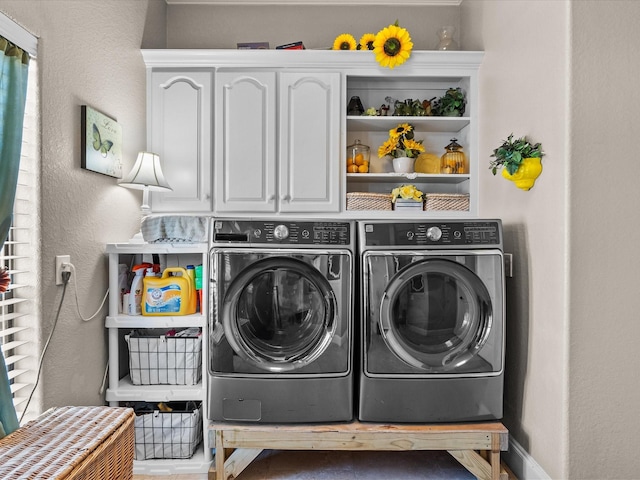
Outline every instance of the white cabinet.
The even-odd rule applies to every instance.
[[[216,126],[215,185],[215,212],[252,212],[281,213],[339,212],[341,203],[339,178],[340,138],[340,73],[310,73],[266,71],[221,71],[216,72],[215,103],[218,107],[215,111]]]
[[[154,212],[210,212],[212,208],[211,168],[212,164],[212,93],[213,71],[167,71],[159,70],[148,73],[148,148],[160,156],[163,172],[173,190],[169,192],[152,192],[151,207]]]
[[[189,211],[197,208],[221,215],[282,214],[320,216],[328,214],[351,218],[396,217],[398,212],[373,210],[347,210],[346,194],[350,192],[390,193],[392,188],[411,182],[426,193],[469,195],[469,209],[464,211],[419,211],[414,214],[423,217],[478,216],[478,175],[485,167],[480,164],[478,136],[478,72],[483,56],[482,52],[456,51],[413,51],[407,62],[392,70],[379,66],[370,51],[302,50],[142,50],[150,74],[182,76],[213,70],[214,95],[209,107],[214,119],[213,137],[208,146],[214,145],[215,155],[211,158],[214,180],[213,205],[204,200],[196,205],[164,195],[163,211]],[[371,148],[372,161],[376,161],[378,147],[388,138],[389,131],[400,123],[412,123],[428,152],[441,156],[453,137],[462,146],[468,160],[469,172],[452,174],[400,174],[380,169],[374,173],[347,173],[346,147],[357,139]],[[387,97],[402,101],[409,99],[428,100],[441,97],[448,89],[460,87],[466,94],[466,110],[462,117],[393,116],[393,104],[387,117],[347,116],[347,105],[351,96],[359,96],[365,108],[389,104]],[[175,176],[187,175],[191,183],[211,181],[209,174],[192,167],[176,171]],[[161,102],[153,101],[150,121],[157,122],[156,117],[167,117],[167,111],[157,107]],[[172,174],[167,174],[168,182],[173,183]]]
[[[158,255],[161,264],[172,266],[203,265],[203,289],[202,298],[206,300],[208,288],[207,243],[201,244],[110,244],[106,246],[109,262],[109,310],[105,324],[108,334],[108,388],[106,392],[106,399],[113,407],[125,402],[184,402],[189,401],[202,402],[202,424],[203,440],[192,457],[188,459],[171,459],[135,460],[134,465],[134,472],[139,474],[172,475],[182,473],[207,473],[212,460],[212,451],[207,428],[209,423],[206,417],[207,382],[208,376],[206,364],[208,342],[207,311],[207,302],[203,301],[200,311],[193,315],[175,316],[139,316],[123,314],[119,312],[120,292],[118,277],[119,265],[124,263],[129,269],[133,265]],[[129,374],[128,350],[124,336],[135,329],[173,329],[183,327],[198,327],[202,329],[202,379],[197,385],[134,385]]]

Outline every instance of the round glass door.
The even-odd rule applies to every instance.
[[[395,355],[411,366],[433,372],[445,372],[461,366],[473,358],[486,342],[492,326],[492,309],[490,296],[484,284],[469,268],[452,260],[431,258],[413,263],[398,272],[390,280],[381,301],[380,325],[385,342]]]
[[[274,372],[290,371],[313,362],[321,355],[330,343],[336,327],[336,302],[334,294],[328,282],[314,267],[296,259],[283,257],[274,257],[257,261],[238,275],[232,282],[225,294],[222,306],[223,327],[230,345],[239,356],[262,369]]]

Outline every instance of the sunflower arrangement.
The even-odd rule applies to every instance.
[[[392,202],[395,203],[398,198],[405,199],[410,199],[416,201],[423,201],[423,192],[417,189],[416,185],[403,185],[393,189],[391,193],[392,197]]]
[[[366,33],[361,37],[358,43],[350,33],[345,33],[338,35],[334,41],[332,48],[334,50],[366,50],[373,51],[377,62],[382,66],[392,69],[397,66],[403,64],[410,56],[413,46],[409,32],[405,29],[399,26],[398,20],[393,24],[380,30],[377,34],[370,33]]]
[[[407,157],[414,158],[426,150],[422,144],[423,140],[416,141],[414,138],[414,128],[412,124],[406,123],[402,123],[389,131],[389,139],[384,142],[378,149],[378,154],[379,158],[389,155],[395,158],[402,157]]]
[[[396,66],[403,64],[410,56],[413,46],[409,32],[405,29],[399,26],[397,19],[396,22],[381,30],[376,35],[373,44],[373,50],[377,62],[382,66],[392,69]]]

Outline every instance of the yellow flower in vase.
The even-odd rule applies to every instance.
[[[338,36],[334,41],[332,49],[335,50],[356,50],[357,46],[356,39],[350,34],[346,33]]]
[[[402,157],[416,158],[421,153],[426,150],[422,144],[423,140],[414,140],[414,125],[407,123],[402,123],[389,131],[389,139],[384,142],[378,149],[378,154],[379,158],[389,155],[395,158]]]

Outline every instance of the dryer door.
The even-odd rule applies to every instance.
[[[365,262],[368,267],[368,293],[370,324],[367,366],[373,373],[396,373],[421,371],[428,373],[496,373],[502,370],[503,347],[502,304],[502,255],[469,255],[433,254],[404,252],[397,255],[373,254],[366,257]],[[370,354],[376,349],[376,341],[384,344],[384,350],[392,352],[394,357]],[[407,368],[398,365],[398,359],[402,361]]]
[[[227,373],[290,372],[304,372],[319,368],[324,374],[342,371],[349,367],[344,364],[347,355],[330,355],[346,326],[338,321],[342,302],[348,298],[347,293],[334,287],[342,285],[350,288],[350,256],[337,254],[321,255],[259,255],[252,253],[224,253],[219,265],[222,270],[219,275],[228,277],[229,281],[220,280],[217,318],[214,330],[222,328],[224,338],[233,351],[233,364],[227,367]],[[219,351],[224,351],[224,342],[220,342]],[[337,275],[338,281],[330,280]]]

